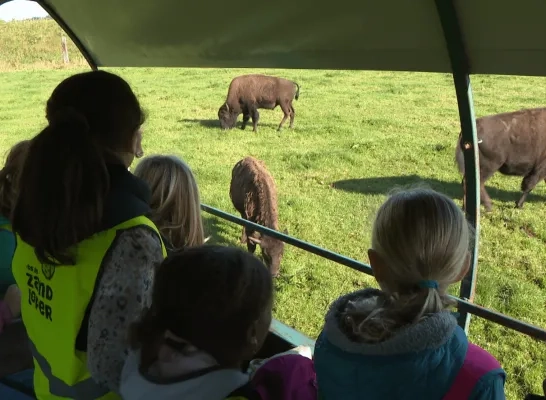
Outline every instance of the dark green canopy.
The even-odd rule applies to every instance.
[[[97,66],[164,67],[223,67],[399,70],[439,72],[452,72],[443,32],[434,0],[341,0],[337,1],[291,0],[236,2],[224,0],[37,0],[69,32],[91,63]],[[470,73],[529,75],[546,76],[546,0],[454,0],[469,61]]]

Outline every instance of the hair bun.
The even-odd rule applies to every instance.
[[[88,122],[86,118],[82,113],[75,109],[71,107],[63,107],[56,111],[53,115],[49,120],[49,124],[52,126],[60,126],[67,127],[82,133],[87,133],[90,129]]]

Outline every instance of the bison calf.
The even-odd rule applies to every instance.
[[[546,108],[535,108],[481,117],[476,120],[479,149],[480,191],[482,202],[488,212],[492,207],[491,199],[485,188],[485,182],[497,171],[504,175],[519,176],[524,176],[521,186],[522,194],[515,207],[521,208],[527,196],[538,182],[546,178]],[[464,174],[464,160],[461,148],[462,139],[459,135],[458,145],[456,149],[456,159],[460,172]]]
[[[276,187],[273,179],[262,161],[252,157],[246,157],[235,165],[232,171],[232,178],[230,188],[230,196],[234,206],[240,214],[242,218],[278,231],[278,216]],[[249,252],[255,253],[256,245],[260,245],[265,263],[273,276],[277,276],[280,268],[280,263],[284,250],[284,242],[266,235],[262,235],[251,228],[243,227],[241,242],[246,243]]]
[[[278,106],[280,106],[284,114],[283,118],[279,125],[278,130],[280,131],[286,120],[290,117],[290,127],[292,129],[295,115],[295,111],[292,104],[294,97],[297,101],[299,97],[299,84],[286,79],[262,75],[253,74],[249,75],[244,75],[234,78],[230,84],[226,101],[219,109],[218,115],[222,129],[230,129],[235,127],[239,114],[243,114],[242,130],[243,130],[251,117],[252,119],[254,133],[257,129],[257,125],[259,118],[258,109],[274,109]]]

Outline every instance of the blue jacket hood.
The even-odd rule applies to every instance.
[[[381,342],[375,343],[355,342],[349,338],[340,320],[340,316],[350,301],[365,298],[375,302],[384,295],[381,291],[374,289],[365,289],[339,298],[333,303],[325,319],[325,326],[317,341],[315,349],[315,365],[319,390],[326,400],[338,398],[346,400],[375,399],[441,399],[448,390],[464,361],[468,344],[464,331],[459,327],[453,314],[446,311],[431,315],[420,322],[400,329],[395,335]]]

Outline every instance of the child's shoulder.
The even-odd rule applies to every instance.
[[[240,387],[228,395],[225,400],[262,400],[261,397],[255,388],[252,382],[248,382],[248,383]]]

